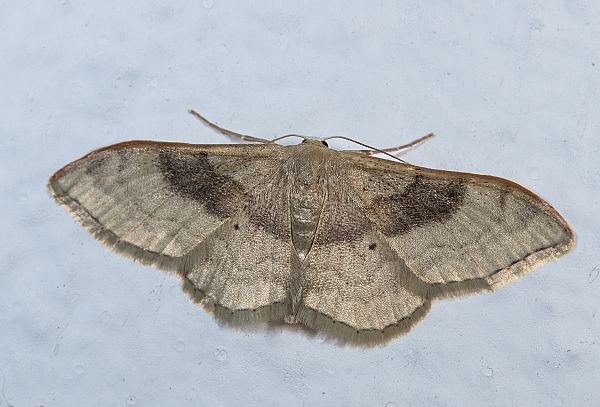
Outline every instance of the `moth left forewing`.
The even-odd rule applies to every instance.
[[[57,171],[50,179],[48,187],[55,199],[61,204],[98,239],[115,251],[161,268],[175,271],[182,277],[185,291],[219,319],[234,323],[240,323],[281,319],[287,310],[287,291],[289,276],[289,220],[287,216],[285,178],[277,161],[269,158],[279,145],[203,145],[134,141],[106,147],[95,151]]]
[[[346,155],[351,161],[349,183],[361,198],[361,205],[382,232],[393,249],[406,263],[413,273],[430,286],[432,297],[444,297],[498,287],[526,273],[542,262],[566,253],[573,245],[573,233],[564,219],[546,201],[517,184],[502,178],[455,172],[435,170],[392,162],[387,160]]]
[[[97,238],[114,249],[141,261],[169,268],[176,266],[172,260],[183,256],[206,238],[221,224],[244,206],[249,195],[248,188],[254,183],[273,172],[263,165],[273,146],[201,145],[140,141],[133,141],[101,148],[65,166],[51,176],[47,186],[54,198],[61,204]]]

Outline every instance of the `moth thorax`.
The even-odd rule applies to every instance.
[[[296,251],[301,260],[305,259],[309,252],[313,242],[321,214],[325,198],[326,191],[324,181],[317,176],[302,179],[293,186],[290,198],[290,203],[292,226],[292,240]]]

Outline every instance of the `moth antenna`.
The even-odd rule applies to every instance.
[[[375,150],[345,150],[349,151],[362,154],[371,155],[380,153],[381,151],[390,153],[391,152],[395,152],[411,148],[435,136],[432,132],[409,143],[398,146],[388,148],[380,149],[379,151]]]
[[[366,144],[350,138],[349,137],[341,136],[330,136],[323,139],[324,141],[332,139],[341,139],[352,142],[367,148],[371,151],[374,151],[388,156],[402,163],[407,164],[411,164],[406,161],[401,159],[400,158],[385,151]]]
[[[188,112],[212,129],[225,135],[231,137],[250,142],[271,143],[272,141],[260,138],[254,136],[237,133],[227,129],[221,127],[210,121],[191,108]]]
[[[435,135],[434,133],[429,133],[425,135],[414,140],[410,142],[399,146],[388,148],[382,149],[383,151],[390,152],[398,152],[404,150],[409,149],[418,145],[436,136]]]
[[[307,137],[299,134],[286,134],[288,135],[279,136],[269,141],[274,142],[287,138],[292,137],[299,137],[305,139]]]

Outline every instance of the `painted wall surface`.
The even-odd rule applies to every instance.
[[[0,0],[0,229],[4,235],[0,249],[0,406],[481,406],[598,406],[600,375],[600,158],[600,3],[593,1],[346,1],[116,1]],[[579,238],[572,253],[497,291],[434,304],[430,315],[408,334],[378,349],[343,347],[322,337],[280,327],[241,332],[218,324],[180,291],[178,278],[116,255],[93,239],[48,197],[46,179],[57,168],[97,147],[130,139],[216,143],[229,142],[185,113],[191,107],[228,128],[268,138],[291,132],[318,136],[343,134],[380,147],[396,145],[432,131],[439,137],[402,157],[423,166],[498,175],[517,181],[549,200],[572,224]],[[348,143],[332,143],[335,148],[348,148]]]

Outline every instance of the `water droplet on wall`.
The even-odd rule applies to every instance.
[[[214,352],[214,356],[216,360],[220,362],[224,362],[228,360],[228,354],[226,350],[224,349],[216,349]]]
[[[107,323],[111,320],[111,315],[109,311],[103,311],[100,316],[102,322]]]
[[[493,375],[493,369],[489,367],[486,367],[482,368],[482,374],[487,377],[492,377]]]
[[[179,353],[181,353],[185,351],[185,343],[181,341],[178,341],[172,345],[173,350],[174,350]]]
[[[588,278],[588,283],[592,283],[599,277],[600,273],[600,265],[598,265],[589,273]]]

